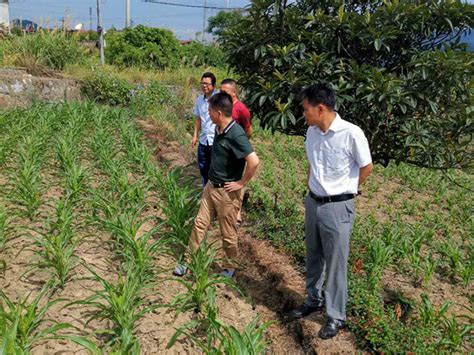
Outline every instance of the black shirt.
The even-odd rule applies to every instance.
[[[241,180],[245,166],[245,157],[252,153],[253,149],[242,127],[232,120],[220,135],[216,130],[214,141],[212,146],[211,161],[209,176],[210,182],[219,183],[236,181]]]

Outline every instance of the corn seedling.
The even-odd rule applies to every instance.
[[[4,208],[0,207],[0,251],[2,251],[9,238],[10,232],[11,231],[10,220],[5,211]]]
[[[442,349],[451,353],[460,351],[462,345],[465,338],[471,337],[474,330],[474,326],[471,318],[469,324],[459,324],[455,315],[450,316],[452,317],[444,317],[441,326],[442,326],[443,334],[442,338],[436,343],[438,349]]]
[[[175,308],[178,314],[189,310],[193,310],[198,313],[207,307],[211,292],[214,293],[216,286],[220,284],[229,286],[240,292],[234,282],[230,279],[218,274],[211,273],[211,266],[216,260],[216,250],[212,246],[208,246],[205,241],[201,243],[199,248],[191,253],[187,266],[189,271],[192,276],[190,280],[185,278],[173,279],[181,284],[186,288],[186,292],[177,295],[170,305],[170,307]]]
[[[30,137],[25,137],[22,145],[19,150],[18,156],[19,154],[20,167],[14,173],[13,178],[15,189],[13,193],[13,197],[20,205],[24,207],[28,218],[33,219],[41,203],[40,184],[40,172],[42,161],[39,151],[41,151],[41,147]]]
[[[430,301],[427,295],[423,294],[421,296],[421,303],[418,307],[418,312],[423,326],[428,327],[433,327],[438,325],[445,315],[447,311],[451,305],[451,302],[444,302],[438,310],[436,309]]]
[[[84,191],[85,187],[85,182],[87,178],[88,174],[86,170],[82,166],[75,162],[70,166],[70,167],[65,178],[65,196],[72,201],[76,201],[79,197]]]
[[[63,136],[57,138],[57,156],[60,168],[63,173],[65,173],[70,170],[73,164],[77,161],[78,155],[78,148],[73,135],[70,133]]]
[[[176,258],[180,261],[184,254],[184,250],[188,244],[189,239],[194,223],[194,217],[197,211],[198,205],[198,191],[189,187],[180,187],[178,184],[179,170],[171,170],[163,180],[162,186],[165,200],[160,206],[166,218],[161,220],[162,227],[165,227],[164,238],[170,239],[174,243],[178,245],[176,249]]]
[[[95,319],[102,320],[107,320],[111,322],[113,326],[111,330],[105,329],[98,332],[108,336],[107,346],[110,346],[114,350],[119,350],[119,354],[139,354],[139,344],[137,339],[134,335],[135,328],[139,320],[147,313],[151,312],[161,305],[149,305],[145,298],[145,289],[147,286],[143,284],[142,279],[134,270],[130,270],[123,278],[120,274],[116,285],[99,276],[96,272],[88,268],[92,275],[92,279],[101,285],[101,289],[97,291],[87,299],[70,303],[69,305],[79,304],[94,308],[94,310],[88,314],[86,325]]]
[[[371,290],[375,290],[381,279],[383,272],[387,265],[389,265],[392,258],[393,252],[392,247],[386,244],[381,240],[375,238],[369,246],[367,258],[365,265],[367,275],[367,279],[369,286]]]
[[[124,142],[126,150],[127,157],[134,163],[144,171],[145,171],[146,162],[150,160],[151,156],[149,151],[146,147],[141,140],[142,135],[136,128],[127,121],[121,123],[120,128],[121,136]]]
[[[264,336],[265,332],[271,324],[270,321],[259,326],[259,316],[246,325],[245,329],[241,332],[234,327],[224,324],[215,318],[209,317],[192,321],[177,330],[166,346],[168,349],[172,347],[181,335],[185,335],[188,338],[201,350],[203,354],[222,354],[239,355],[246,354],[251,355],[264,354],[266,349],[267,343]],[[207,339],[203,339],[195,335],[192,331],[195,331],[199,328],[204,328]]]
[[[34,250],[39,259],[31,265],[27,272],[30,272],[36,268],[41,268],[49,270],[52,275],[52,279],[50,280],[50,284],[55,287],[62,287],[71,278],[71,272],[77,264],[75,253],[76,248],[81,240],[75,234],[72,228],[72,222],[74,217],[72,208],[67,199],[59,201],[56,207],[56,214],[55,221],[51,223],[49,230],[46,234],[35,230],[36,237],[32,237],[34,244],[39,248]]]
[[[429,253],[428,257],[424,260],[423,268],[425,272],[423,280],[424,285],[429,285],[435,271],[438,263],[437,262],[433,257],[432,253]]]
[[[144,224],[148,222],[151,218],[140,218],[142,208],[137,211],[129,210],[122,210],[111,204],[106,203],[101,206],[105,218],[96,217],[96,221],[101,225],[103,229],[111,233],[114,244],[114,249],[118,256],[127,264],[132,264],[142,278],[144,282],[152,278],[156,270],[153,262],[159,252],[164,250],[165,244],[165,240],[152,240],[157,231],[156,227],[140,235],[139,232]]]
[[[461,261],[462,259],[461,252],[458,246],[453,243],[445,242],[439,247],[440,254],[446,259],[449,266],[452,278],[454,279],[459,272],[461,268]]]
[[[48,309],[62,300],[58,299],[52,301],[47,299],[47,289],[43,289],[31,302],[28,301],[29,295],[15,302],[9,299],[3,291],[0,291],[0,353],[5,354],[23,354],[28,353],[35,344],[41,341],[54,338],[58,335],[57,332],[61,330],[74,327],[67,323],[59,323],[46,319],[45,315]],[[41,306],[40,307],[40,303],[45,303]]]

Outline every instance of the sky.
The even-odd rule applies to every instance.
[[[86,30],[90,28],[90,8],[92,8],[92,27],[96,30],[97,23],[96,0],[10,0],[10,20],[21,18],[31,20],[40,24],[47,23],[51,26],[61,27],[61,20],[64,16],[69,26],[73,27],[81,22]],[[199,8],[188,8],[145,2],[141,0],[131,0],[131,13],[132,25],[144,24],[148,26],[168,28],[172,30],[179,39],[196,39],[196,33],[202,31],[203,25],[204,10]],[[125,23],[125,0],[101,0],[103,22],[106,29],[111,27],[122,28]],[[206,0],[208,6],[225,7],[227,1],[230,7],[244,7],[250,4],[251,0]],[[168,2],[189,5],[204,5],[205,0],[162,0]],[[206,9],[206,18],[215,15],[219,10]]]

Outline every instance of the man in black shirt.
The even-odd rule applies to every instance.
[[[232,277],[235,271],[232,261],[238,255],[237,238],[237,229],[236,225],[237,215],[241,205],[241,190],[255,174],[260,159],[253,150],[243,129],[232,118],[232,98],[224,92],[220,92],[209,98],[209,112],[211,119],[216,125],[216,132],[212,148],[209,181],[204,189],[200,207],[190,239],[189,244],[192,250],[196,250],[204,238],[209,225],[216,216],[221,230],[223,246],[227,261],[222,274],[227,277]],[[175,275],[181,276],[185,274],[186,266],[178,265],[175,270]]]

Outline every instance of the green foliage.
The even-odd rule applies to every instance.
[[[218,45],[214,44],[204,44],[197,41],[193,41],[189,43],[180,47],[181,58],[181,64],[185,66],[199,67],[202,66],[225,67],[225,62],[224,53]]]
[[[119,66],[137,66],[150,69],[163,69],[177,66],[179,62],[179,42],[170,30],[155,28],[151,28],[140,25],[133,28],[126,28],[123,32],[109,31],[106,37],[107,44],[106,59],[108,63],[115,64]]]
[[[219,11],[215,16],[211,16],[208,20],[208,26],[206,30],[208,33],[212,33],[215,36],[219,37],[222,33],[224,31],[233,25],[238,23],[242,17],[242,13],[239,11]]]
[[[473,162],[472,150],[473,118],[472,96],[473,92],[474,56],[459,42],[460,36],[474,26],[474,5],[460,1],[440,2],[431,0],[420,3],[408,1],[353,1],[331,0],[319,2],[304,0],[290,3],[283,0],[259,0],[253,2],[248,15],[221,33],[220,39],[231,67],[240,77],[240,82],[250,94],[250,109],[262,119],[262,126],[292,134],[305,134],[306,129],[298,94],[305,85],[323,81],[331,84],[338,94],[338,110],[344,118],[360,126],[368,137],[374,160],[387,165],[390,160],[403,161],[430,167],[471,167]]]

